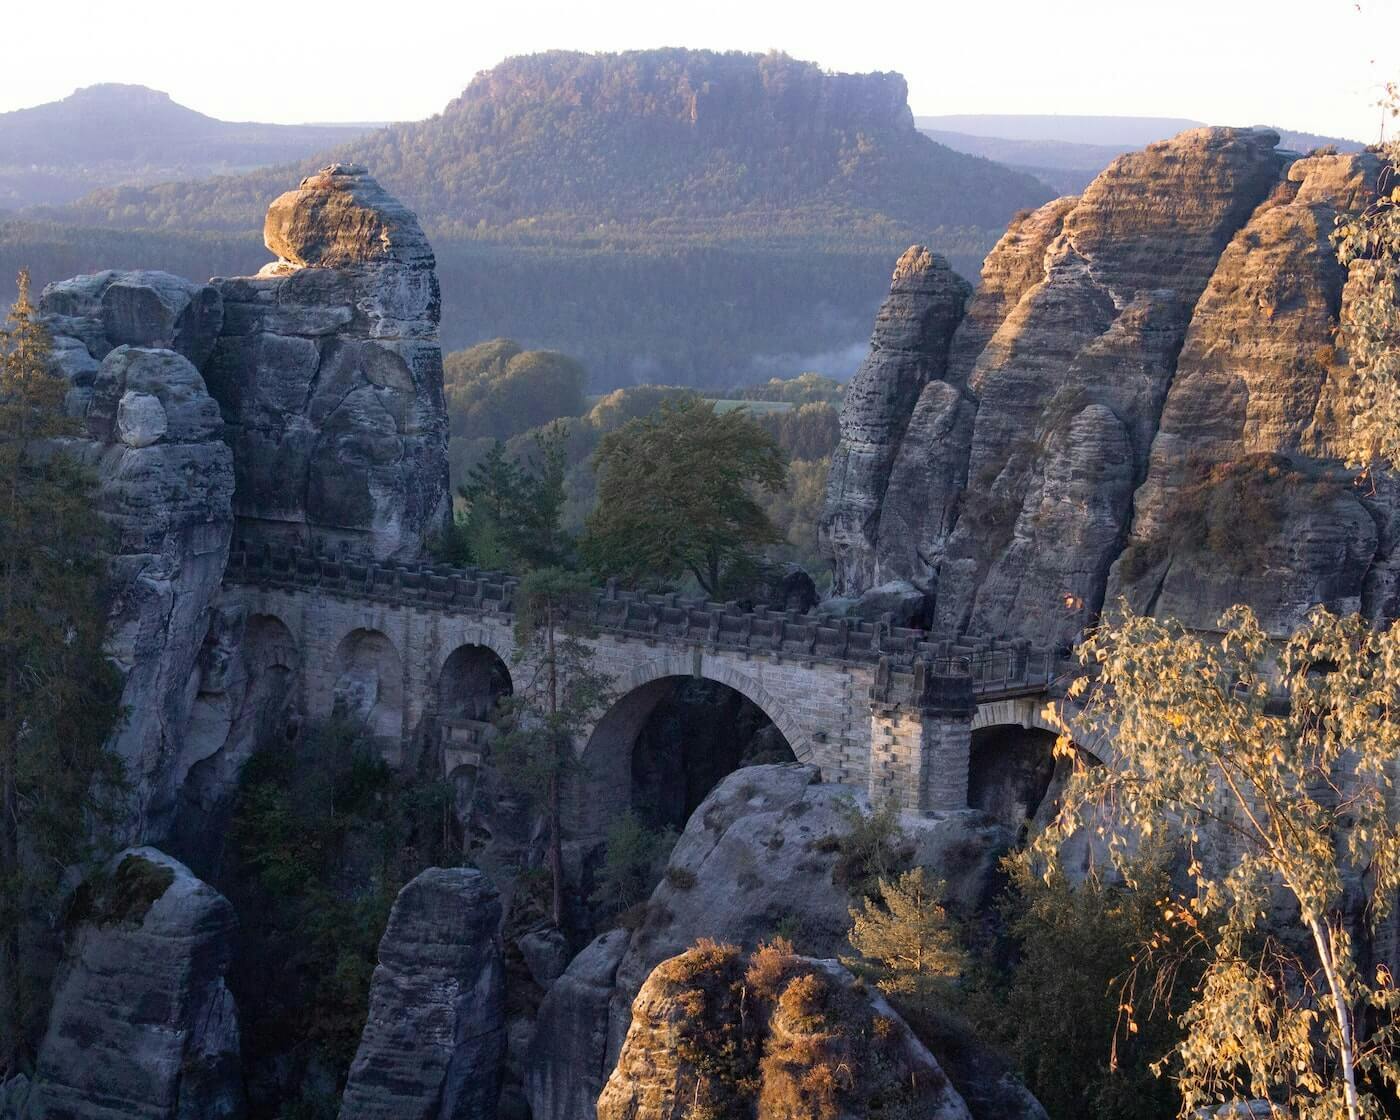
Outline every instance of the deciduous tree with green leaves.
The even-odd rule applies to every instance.
[[[598,475],[598,506],[588,519],[584,545],[585,556],[595,570],[638,580],[650,577],[668,580],[690,573],[709,596],[719,597],[730,572],[753,565],[763,549],[782,539],[755,495],[759,492],[778,493],[785,488],[786,460],[775,439],[743,410],[717,412],[712,401],[688,399],[665,403],[653,414],[635,419],[605,436],[593,458]]]
[[[1364,967],[1352,924],[1358,901],[1372,926],[1389,918],[1400,887],[1400,827],[1395,814],[1394,774],[1400,748],[1400,628],[1376,629],[1358,616],[1338,617],[1319,609],[1287,639],[1272,639],[1248,608],[1239,606],[1221,617],[1218,634],[1192,633],[1177,624],[1123,613],[1094,632],[1079,651],[1088,673],[1074,683],[1057,752],[1074,766],[1056,821],[1037,841],[1036,851],[1053,873],[1062,843],[1083,828],[1100,832],[1112,863],[1136,887],[1134,853],[1145,837],[1174,846],[1192,890],[1174,907],[1163,899],[1166,916],[1207,944],[1205,971],[1179,1021],[1185,1035],[1176,1048],[1183,1116],[1203,1106],[1249,1098],[1269,1101],[1292,1120],[1375,1120],[1400,1087],[1400,995],[1388,965]],[[1074,742],[1111,761],[1088,767]]]
[[[20,274],[18,298],[0,335],[0,1079],[25,1067],[36,1017],[45,997],[25,964],[25,932],[52,928],[63,871],[91,854],[120,784],[121,767],[104,743],[118,712],[119,684],[102,651],[106,618],[103,522],[92,511],[92,478],[63,450],[62,439],[77,433],[62,407],[67,383],[47,370],[50,341],[29,298],[27,274]]]

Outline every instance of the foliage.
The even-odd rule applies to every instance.
[[[497,441],[471,471],[459,490],[461,506],[445,539],[436,543],[438,558],[461,565],[468,564],[517,572],[568,564],[573,556],[573,541],[562,527],[566,471],[564,431],[556,425],[534,432],[532,449],[514,458],[508,456],[504,445]]]
[[[615,818],[608,826],[604,862],[599,874],[599,881],[591,900],[612,913],[619,913],[647,899],[660,879],[668,857],[678,838],[673,830],[655,830],[648,828],[638,816],[629,810]]]
[[[1395,173],[1400,161],[1400,140],[1393,140],[1381,149],[1385,164],[1379,179],[1377,198],[1359,214],[1339,214],[1332,239],[1340,262],[1349,269],[1349,278],[1341,313],[1340,341],[1347,351],[1353,375],[1348,384],[1349,435],[1343,450],[1349,466],[1370,469],[1382,463],[1400,468],[1400,182]],[[1383,106],[1390,117],[1400,116],[1400,88],[1390,85]]]
[[[1388,969],[1363,973],[1345,908],[1347,891],[1364,892],[1370,922],[1385,920],[1400,885],[1400,828],[1390,815],[1393,761],[1400,751],[1400,726],[1393,709],[1400,678],[1400,628],[1376,630],[1358,616],[1337,617],[1319,609],[1288,639],[1273,641],[1246,607],[1235,607],[1221,619],[1219,636],[1192,634],[1176,624],[1127,614],[1095,631],[1080,653],[1093,675],[1078,678],[1070,692],[1083,706],[1079,714],[1066,713],[1058,752],[1075,766],[1056,821],[1037,841],[1037,853],[1053,870],[1059,844],[1081,827],[1102,828],[1113,862],[1136,888],[1133,847],[1162,833],[1180,855],[1193,893],[1165,916],[1209,948],[1204,974],[1180,1020],[1186,1036],[1176,1047],[1184,1114],[1214,1102],[1267,1098],[1298,1120],[1383,1115],[1382,1096],[1400,1086],[1396,1019],[1400,998]],[[1069,736],[1086,748],[1114,760],[1113,764],[1088,768]]]
[[[587,407],[584,393],[586,375],[582,365],[565,355],[551,351],[536,350],[526,351],[512,340],[501,338],[444,356],[444,389],[452,437],[468,439],[486,438],[504,440],[562,417],[583,415]]]
[[[752,494],[755,489],[773,493],[783,489],[786,464],[773,438],[740,410],[718,415],[710,401],[667,403],[651,416],[634,420],[604,437],[596,454],[599,504],[587,523],[584,551],[595,570],[619,574],[636,581],[648,577],[671,579],[689,572],[708,595],[719,596],[727,571],[746,562],[752,563],[758,550],[777,541],[777,532]]]
[[[833,872],[833,882],[855,898],[874,899],[880,895],[880,882],[907,869],[913,856],[913,844],[900,825],[898,804],[892,797],[866,814],[854,803],[842,808],[848,826],[845,831],[819,843],[821,850],[838,853]]]
[[[970,989],[962,1003],[983,1036],[1006,1050],[1029,1088],[1054,1120],[1092,1116],[1100,1120],[1170,1120],[1180,1101],[1170,1078],[1154,1076],[1149,1065],[1180,1040],[1171,1016],[1183,1008],[1199,963],[1162,920],[1160,900],[1169,890],[1158,866],[1143,866],[1134,877],[1154,888],[1137,892],[1106,883],[1095,874],[1076,884],[1058,872],[1043,880],[1020,852],[1005,861],[1012,882],[1000,908],[1008,943],[984,955],[969,972]],[[1124,1017],[1135,1001],[1141,1003],[1144,1014]]]
[[[552,884],[551,919],[557,928],[563,923],[562,800],[565,781],[577,768],[576,742],[611,699],[611,679],[596,667],[594,652],[586,642],[586,606],[593,591],[584,576],[555,568],[540,568],[524,577],[514,591],[516,662],[531,669],[511,697],[502,704],[504,732],[495,742],[492,754],[505,780],[544,809],[549,835],[547,855]]]
[[[839,438],[839,410],[833,404],[825,402],[803,404],[789,410],[759,414],[759,423],[773,435],[776,442],[791,459],[809,461],[829,458],[836,448]]]
[[[303,1062],[325,1063],[342,1082],[364,1026],[371,977],[392,903],[401,887],[426,866],[450,866],[457,862],[447,826],[452,794],[447,783],[402,774],[390,768],[363,735],[343,723],[307,730],[294,743],[272,742],[261,747],[243,769],[230,829],[233,869],[226,891],[242,919],[241,950],[232,975],[250,1060],[292,1052]]]
[[[60,442],[77,431],[62,409],[67,383],[47,370],[50,341],[28,297],[28,276],[20,274],[20,294],[0,335],[0,1078],[23,1067],[46,995],[46,980],[25,966],[27,935],[53,929],[62,875],[69,866],[102,853],[103,828],[116,810],[123,779],[121,763],[104,745],[118,713],[120,684],[102,649],[106,621],[104,549],[108,542],[103,521],[94,515],[91,477]]]
[[[852,969],[875,980],[882,991],[901,1002],[925,1010],[948,995],[950,983],[964,972],[965,957],[940,899],[945,888],[942,882],[929,882],[922,867],[915,867],[893,880],[882,878],[878,881],[878,901],[867,897],[850,911],[852,926],[847,939],[859,957],[844,961]]]

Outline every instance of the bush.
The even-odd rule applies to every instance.
[[[826,838],[818,844],[819,850],[839,853],[833,872],[833,882],[856,898],[879,898],[880,880],[894,877],[909,866],[913,855],[913,845],[900,826],[898,805],[891,798],[868,815],[853,803],[845,810],[848,826],[844,833]]]
[[[647,827],[636,814],[629,810],[615,819],[608,828],[604,861],[591,901],[611,913],[620,914],[646,901],[659,880],[678,835],[672,830],[657,831]],[[673,869],[678,875],[690,874],[690,886],[694,886],[694,875],[679,869]]]

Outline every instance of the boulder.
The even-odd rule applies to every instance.
[[[839,962],[783,954],[770,949],[747,957],[735,947],[706,943],[656,966],[638,993],[625,1043],[597,1104],[597,1120],[665,1120],[680,1115],[830,1116],[838,1120],[858,1120],[884,1110],[920,1120],[972,1120],[970,1111],[933,1056],[875,989],[859,983]]]
[[[228,427],[236,468],[235,509],[246,537],[282,544],[324,544],[381,559],[415,560],[451,514],[447,464],[447,423],[438,332],[440,297],[431,249],[413,214],[355,165],[332,165],[274,201],[266,218],[265,241],[279,259],[256,277],[215,281],[226,309],[224,328],[205,372]]]
[[[372,979],[368,1019],[347,1079],[340,1115],[341,1120],[495,1120],[506,1043],[504,972],[500,934],[501,908],[496,889],[482,872],[466,868],[429,868],[404,887],[397,897],[379,951],[379,962]]]
[[[66,956],[54,985],[54,1005],[38,1057],[27,1115],[37,1120],[99,1115],[106,1120],[184,1120],[241,1116],[243,1109],[237,1012],[224,978],[232,955],[236,920],[230,903],[181,864],[151,847],[124,850],[79,888],[71,908]]]

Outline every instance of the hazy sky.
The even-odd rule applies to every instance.
[[[48,101],[100,80],[139,83],[167,91],[179,102],[223,119],[280,121],[403,120],[430,116],[466,86],[473,74],[511,55],[556,48],[596,51],[662,46],[784,51],[836,71],[897,70],[906,76],[915,113],[1077,113],[1178,116],[1231,124],[1263,123],[1374,140],[1380,116],[1373,106],[1386,79],[1400,79],[1400,0],[1342,0],[922,0],[916,3],[795,3],[760,0],[576,0],[562,3],[533,0],[333,0],[240,0],[214,5],[177,0],[73,0],[60,4],[31,2],[6,5],[6,60],[0,71],[0,111]]]

